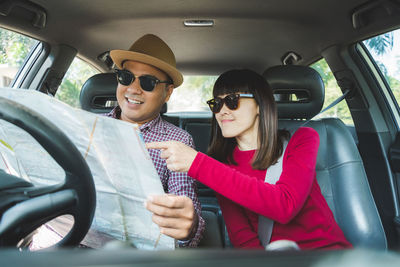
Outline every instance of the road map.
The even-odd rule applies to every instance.
[[[91,229],[82,243],[90,247],[99,248],[109,241],[115,239],[127,242],[139,249],[175,249],[175,240],[160,233],[158,226],[152,222],[151,213],[144,208],[144,201],[151,195],[164,194],[161,182],[155,169],[152,161],[146,149],[137,125],[95,114],[71,107],[55,98],[32,90],[10,89],[0,89],[0,96],[19,103],[35,111],[45,117],[67,135],[84,157],[92,173],[96,188],[97,207]],[[38,186],[55,184],[63,182],[65,175],[64,171],[38,143],[31,136],[21,129],[5,121],[0,120],[0,152],[3,159],[0,163],[0,168],[11,174],[21,177]],[[51,222],[46,227],[62,235],[72,222],[67,216]],[[41,238],[36,236],[35,241],[39,242]]]

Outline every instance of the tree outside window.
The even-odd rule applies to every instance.
[[[32,48],[39,42],[36,40],[28,37],[5,29],[0,28],[0,87],[8,87],[25,60]]]
[[[55,96],[58,99],[74,107],[79,108],[80,106],[79,95],[80,97],[80,91],[83,85],[87,79],[96,74],[100,72],[99,71],[84,61],[79,59],[80,58],[75,58],[70,67],[65,75],[63,80]]]

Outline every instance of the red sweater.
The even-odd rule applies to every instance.
[[[298,129],[288,143],[283,160],[282,173],[276,185],[265,183],[266,170],[253,170],[250,163],[256,150],[240,151],[236,146],[233,156],[238,165],[227,165],[199,152],[189,170],[189,175],[217,192],[217,197],[224,217],[231,242],[235,247],[246,248],[262,248],[257,234],[258,224],[258,213],[275,221],[271,238],[271,242],[277,240],[284,239],[296,241],[301,249],[323,248],[332,249],[351,247],[350,243],[346,240],[343,233],[337,224],[316,180],[316,174],[315,170],[319,141],[318,133],[311,128],[304,127]]]

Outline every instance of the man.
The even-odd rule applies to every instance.
[[[176,140],[193,147],[192,137],[185,131],[163,120],[160,115],[161,108],[168,100],[174,89],[183,83],[183,76],[176,68],[175,56],[167,44],[157,36],[148,34],[139,39],[127,50],[111,50],[110,55],[117,68],[116,72],[118,83],[116,95],[118,106],[107,115],[111,117],[138,124],[145,142]],[[146,202],[146,208],[153,213],[153,221],[159,225],[161,233],[177,239],[180,247],[195,247],[199,242],[205,224],[201,214],[201,207],[197,195],[195,183],[186,173],[179,173],[168,170],[165,160],[161,159],[159,150],[149,150],[150,155],[161,179],[166,195],[158,196],[153,196]]]

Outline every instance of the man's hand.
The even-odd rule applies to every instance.
[[[197,154],[197,151],[190,147],[180,142],[176,141],[166,141],[164,142],[157,142],[147,143],[146,146],[147,149],[161,149],[160,158],[166,159],[167,167],[169,170],[177,172],[188,172]]]
[[[181,240],[190,238],[197,225],[197,217],[192,200],[188,197],[184,196],[179,196],[168,194],[163,195],[151,196],[145,204],[146,208],[153,213],[152,221],[160,227],[161,233],[176,239]]]

